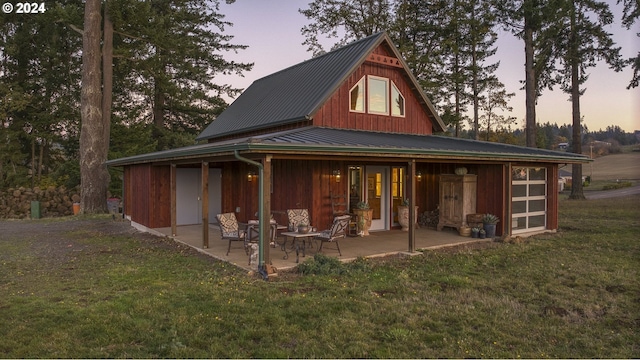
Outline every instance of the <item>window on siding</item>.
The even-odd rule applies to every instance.
[[[364,105],[365,81],[364,76],[350,90],[350,110],[356,112],[365,112]]]
[[[403,96],[395,85],[392,81],[391,94],[391,102],[392,116],[396,116],[403,117],[405,116],[405,101]]]
[[[388,93],[389,85],[389,81],[388,79],[370,76],[368,80],[368,112],[372,113],[389,115],[389,108],[388,104],[389,98]]]

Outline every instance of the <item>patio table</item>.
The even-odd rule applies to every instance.
[[[282,259],[288,259],[289,253],[286,248],[287,238],[292,238],[291,252],[295,249],[296,253],[296,263],[300,262],[299,261],[299,250],[302,250],[303,257],[305,257],[306,239],[308,238],[312,238],[320,234],[319,232],[310,232],[306,233],[294,232],[282,232],[281,235],[284,236],[284,241],[282,246],[282,250],[284,250],[285,254]],[[299,239],[303,240],[301,245]]]
[[[270,222],[270,227],[271,225],[273,232],[274,230],[274,238],[270,242],[270,246],[275,248],[276,246],[276,240],[279,235],[279,231],[280,232],[289,228],[287,226],[278,224],[274,222]],[[259,220],[249,220],[247,226],[247,233],[254,232],[259,233]]]

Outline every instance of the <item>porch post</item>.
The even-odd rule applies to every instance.
[[[415,219],[416,213],[415,208],[416,196],[415,198],[416,190],[416,163],[414,158],[409,163],[408,179],[409,201],[409,221],[408,238],[409,236],[408,251],[411,253],[415,252]]]
[[[258,264],[264,269],[265,264],[271,264],[270,251],[270,241],[271,237],[269,236],[271,229],[271,225],[270,221],[271,217],[271,191],[272,185],[271,181],[272,177],[271,155],[265,155],[262,162],[263,165],[261,181],[263,186],[262,203],[258,206],[262,206],[262,210],[264,221],[261,222],[261,233],[266,235],[261,237],[262,242],[261,247],[263,251],[263,258],[264,263]]]
[[[505,210],[503,214],[502,235],[502,240],[511,236],[512,210],[512,163],[510,162],[503,166],[503,170],[507,173],[504,174],[505,184],[503,193],[505,194],[504,205]]]
[[[208,224],[209,214],[209,202],[208,204],[209,196],[208,192],[209,188],[209,163],[204,161],[203,161],[201,166],[202,178],[202,194],[201,198],[202,204],[202,234],[203,248],[205,249],[209,248],[209,228]]]
[[[177,204],[176,191],[177,186],[176,183],[176,164],[171,164],[170,169],[170,202],[171,230],[172,236],[177,236],[177,215],[176,202]]]

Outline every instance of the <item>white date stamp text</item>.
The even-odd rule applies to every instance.
[[[36,14],[43,13],[46,11],[45,2],[36,3],[38,2],[20,2],[13,4],[8,2],[2,3],[2,12],[6,14],[14,13],[19,14]]]

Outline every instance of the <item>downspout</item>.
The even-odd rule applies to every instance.
[[[259,171],[259,188],[258,199],[259,203],[258,214],[258,219],[260,228],[258,234],[259,232],[259,239],[258,243],[259,247],[259,263],[258,270],[265,280],[269,277],[265,269],[264,264],[264,253],[263,246],[264,236],[264,232],[262,228],[264,223],[264,213],[262,204],[264,203],[264,183],[263,185],[264,168],[262,164],[253,160],[246,158],[240,156],[238,150],[234,150],[234,155],[237,159],[241,161],[258,167]]]

